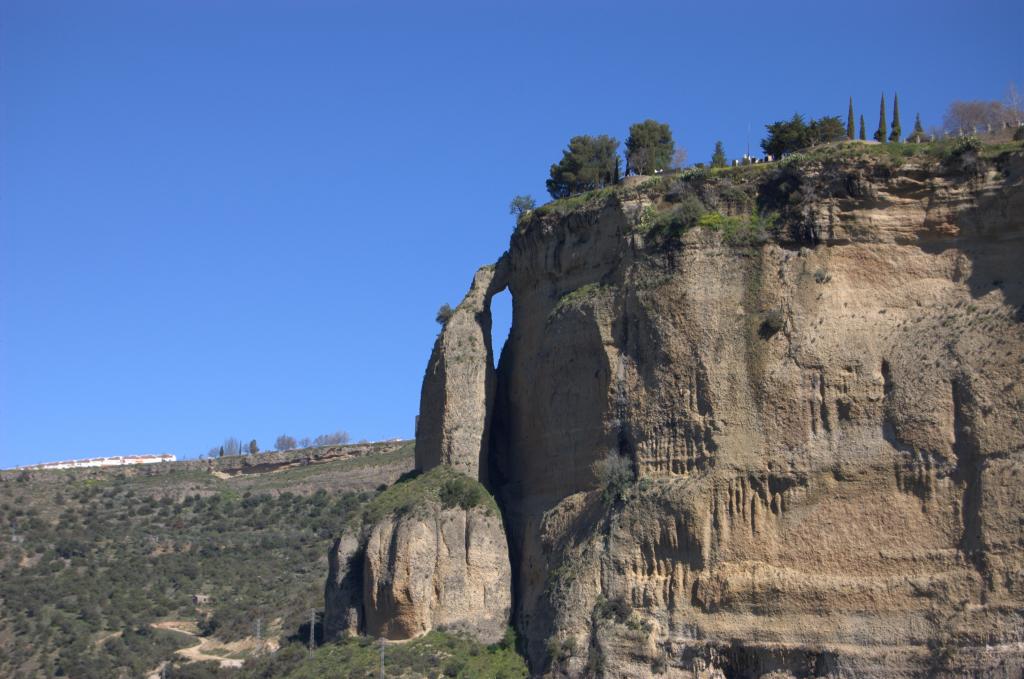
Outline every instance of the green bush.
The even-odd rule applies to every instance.
[[[983,147],[982,141],[975,136],[969,135],[957,139],[952,146],[952,155],[957,156],[962,156],[968,153],[978,153]]]
[[[641,232],[648,233],[654,237],[677,237],[686,231],[694,227],[705,213],[704,204],[694,195],[690,194],[677,198],[678,202],[667,210],[659,212],[649,205],[650,211],[643,214],[639,226]]]
[[[627,490],[636,479],[632,461],[626,457],[614,451],[610,451],[592,465],[592,472],[602,488],[602,498],[606,505],[611,505],[624,499]]]
[[[484,504],[486,492],[479,483],[467,477],[448,479],[442,485],[439,491],[439,497],[443,506],[449,508],[460,507],[465,510]]]

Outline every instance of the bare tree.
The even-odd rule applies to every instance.
[[[946,130],[954,131],[962,130],[966,132],[973,133],[977,127],[983,127],[987,126],[1000,127],[1004,122],[1009,123],[1015,122],[1016,114],[1001,102],[995,101],[958,101],[951,102],[943,119]]]
[[[347,432],[342,431],[338,431],[331,434],[325,434],[317,436],[313,443],[316,446],[341,445],[349,443],[350,438]]]
[[[687,161],[688,154],[686,149],[680,146],[675,148],[670,166],[672,169],[682,169]]]
[[[228,437],[224,442],[222,447],[224,455],[233,456],[241,454],[242,449],[242,445],[240,441],[233,437]]]
[[[1015,83],[1012,82],[1008,85],[1006,97],[1006,107],[1009,114],[1015,119],[1007,122],[1015,123],[1024,120],[1024,100],[1018,90]]]
[[[306,448],[310,447],[311,443],[311,439],[308,437],[303,437],[298,443],[300,448]]]
[[[286,435],[280,435],[275,442],[275,449],[278,451],[283,451],[296,448],[296,441],[293,437]]]

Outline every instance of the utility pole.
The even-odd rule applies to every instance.
[[[310,618],[309,637],[309,655],[312,656],[316,647],[315,636],[315,630],[316,610],[311,608]]]

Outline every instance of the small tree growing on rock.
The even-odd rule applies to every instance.
[[[454,311],[448,303],[443,303],[438,311],[435,319],[437,323],[443,326],[447,323],[454,313]]]
[[[517,221],[525,213],[534,209],[536,205],[535,201],[530,195],[516,195],[510,203],[510,214],[515,215]]]
[[[632,461],[614,451],[609,451],[604,457],[595,462],[592,466],[592,470],[599,483],[603,486],[602,498],[606,505],[611,505],[624,499],[625,492],[635,479]]]

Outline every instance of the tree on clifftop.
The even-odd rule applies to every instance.
[[[807,146],[807,126],[801,114],[795,113],[789,121],[778,121],[766,126],[768,137],[761,141],[761,147],[766,153],[778,158],[787,153],[791,153]]]
[[[914,127],[910,136],[910,139],[917,143],[924,141],[926,135],[921,122],[919,113],[916,114]]]
[[[824,116],[809,123],[807,130],[807,137],[808,145],[813,145],[843,140],[846,135],[841,120],[838,116]]]
[[[847,123],[847,139],[853,140],[855,135],[854,120],[854,109],[852,99],[852,95],[849,100],[848,116]]]
[[[619,157],[617,153],[618,141],[606,135],[595,136],[581,135],[572,138],[559,163],[551,165],[549,178],[546,183],[547,189],[552,197],[556,199],[615,184],[619,178]]]
[[[895,93],[893,103],[893,116],[890,136],[889,137],[890,142],[898,143],[901,138],[901,130],[898,97],[898,93]]]
[[[662,170],[668,167],[672,161],[675,147],[671,132],[668,125],[650,119],[630,126],[630,134],[626,141],[626,174],[650,174],[657,170]]]
[[[861,114],[859,118],[859,140],[866,140],[866,129],[863,114]]]
[[[714,152],[711,159],[711,167],[725,167],[727,163],[727,159],[724,151],[724,147],[722,141],[716,141]]]
[[[286,435],[280,435],[275,442],[275,449],[278,451],[283,451],[296,448],[296,441],[293,437]]]
[[[886,114],[884,92],[881,97],[879,125],[874,135],[874,139],[880,143],[885,143],[887,131]]]
[[[514,215],[517,219],[524,213],[534,209],[536,204],[533,198],[528,195],[516,195],[510,203],[510,214]]]

